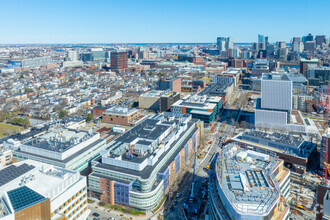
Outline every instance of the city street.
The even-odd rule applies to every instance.
[[[108,220],[110,218],[115,218],[117,220],[124,220],[124,218],[120,216],[113,213],[112,212],[114,211],[111,211],[109,212],[110,209],[108,209],[101,207],[95,208],[95,204],[88,204],[88,207],[91,211],[91,213],[88,219],[91,220],[92,220],[96,217],[92,215],[94,214],[92,213],[97,213],[101,215],[98,218],[102,220]]]
[[[197,192],[201,185],[204,179],[208,178],[208,175],[203,168],[210,162],[212,155],[220,150],[219,142],[221,138],[224,142],[226,137],[230,137],[233,135],[235,128],[234,124],[236,121],[240,111],[237,110],[241,104],[242,100],[239,89],[222,112],[222,116],[220,118],[220,122],[215,122],[217,123],[215,132],[213,132],[210,139],[213,139],[211,146],[208,148],[208,152],[205,154],[203,158],[196,158],[196,166],[195,179],[194,192]],[[177,191],[181,193],[180,198],[174,198],[171,202],[169,206],[165,208],[165,212],[164,213],[165,219],[186,219],[183,207],[184,202],[189,195],[186,193],[191,192],[191,188],[193,175],[193,168],[191,168],[184,177],[180,186],[179,190]],[[175,195],[172,196],[175,197]]]

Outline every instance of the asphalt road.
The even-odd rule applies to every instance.
[[[209,162],[213,154],[214,153],[220,150],[219,142],[219,138],[228,137],[233,135],[235,127],[234,128],[233,122],[235,122],[239,113],[239,109],[241,104],[243,100],[243,94],[239,95],[240,91],[236,91],[231,102],[228,103],[223,112],[221,117],[220,122],[218,122],[216,131],[212,135],[213,141],[208,153],[205,156],[205,158],[196,158],[196,172],[194,189],[196,193],[201,186],[204,179],[208,177],[208,175],[203,169]],[[182,219],[186,219],[183,209],[183,205],[186,197],[191,188],[193,175],[193,169],[191,168],[182,181],[178,191],[182,194],[179,198],[175,198],[171,203],[169,207],[165,210],[164,215],[165,219],[176,219],[180,220]],[[221,130],[222,126],[225,126],[222,132]]]
[[[110,212],[104,211],[104,208],[95,208],[95,204],[93,207],[93,204],[89,204],[87,208],[91,210],[91,213],[89,217],[88,216],[88,220],[92,220],[96,217],[91,214],[96,213],[100,214],[100,216],[98,218],[102,220],[107,220],[112,217],[116,219],[117,220],[124,220],[124,218],[117,215],[111,213],[111,210]]]

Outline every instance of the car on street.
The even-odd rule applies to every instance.
[[[181,195],[179,191],[176,195],[176,198],[179,198]]]
[[[97,213],[93,213],[92,215],[96,217],[99,217],[101,215]]]

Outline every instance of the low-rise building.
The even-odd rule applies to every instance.
[[[106,109],[102,116],[101,122],[105,123],[109,123],[119,125],[129,126],[133,126],[138,123],[142,120],[144,116],[140,114],[140,113],[137,109],[133,108],[114,106],[113,107]]]
[[[263,73],[269,73],[270,71],[270,65],[268,60],[255,60],[253,64],[252,72],[252,76],[262,76]]]
[[[200,135],[199,121],[191,118],[191,115],[173,114],[166,111],[158,115],[150,115],[149,118],[129,130],[113,141],[109,143],[109,147],[101,152],[101,155],[92,161],[93,171],[88,178],[88,186],[93,196],[105,202],[112,204],[119,204],[128,206],[143,210],[151,210],[159,204],[177,177],[179,173],[191,159],[195,148],[199,145]]]
[[[28,159],[34,160],[68,169],[76,170],[81,172],[89,166],[91,160],[98,156],[100,151],[106,147],[106,140],[101,138],[99,133],[82,131],[81,130],[69,129],[65,127],[56,127],[39,136],[29,140],[25,140],[19,148],[13,151],[13,157],[18,161],[22,161]]]
[[[305,112],[312,112],[313,108],[313,96],[309,94],[293,94],[292,96],[293,100],[292,102],[294,111],[295,110],[297,110]]]
[[[309,164],[313,157],[315,157],[316,149],[316,144],[309,141],[304,140],[301,136],[297,135],[296,136],[278,133],[269,133],[258,131],[252,130],[239,134],[231,139],[231,141],[237,143],[242,147],[249,149],[251,149],[268,154],[274,153],[293,169],[298,173],[302,173],[306,172],[308,164]]]
[[[199,95],[218,96],[220,96],[222,99],[223,104],[230,100],[234,93],[234,83],[230,82],[222,84],[212,83],[206,86],[206,88],[199,93]]]
[[[308,59],[302,58],[300,61],[300,73],[304,75],[306,75],[306,71],[307,71],[309,65],[314,64],[318,66],[321,66],[321,64],[320,60],[315,58],[309,57],[306,58]]]
[[[190,93],[197,93],[199,92],[206,87],[206,82],[203,80],[183,80],[182,83],[181,88],[181,92]]]
[[[306,72],[306,76],[308,80],[310,86],[315,86],[328,85],[330,74],[330,67],[321,67],[316,64],[308,64],[307,67]]]
[[[139,101],[139,108],[152,110],[158,112],[162,112],[170,110],[172,104],[179,100],[180,98],[180,93],[174,92],[167,90],[163,91],[159,90],[153,90],[148,92],[141,95],[140,94]]]
[[[88,218],[90,211],[87,207],[87,192],[86,177],[80,176],[79,172],[29,160],[25,160],[0,169],[0,219],[12,220],[35,219],[45,220],[54,219],[83,220]]]
[[[171,108],[171,112],[175,113],[186,114],[191,114],[193,118],[201,119],[204,123],[208,124],[212,123],[219,111],[222,107],[222,98],[217,96],[209,97],[206,95],[201,96],[196,94],[185,97],[181,100],[179,100],[172,105]]]
[[[234,83],[235,88],[236,87],[241,77],[242,71],[240,68],[228,68],[227,70],[221,73],[216,74],[211,76],[212,80],[213,83],[222,84],[230,83]]]
[[[169,90],[171,91],[180,93],[181,91],[181,78],[161,78],[158,82],[158,90]]]
[[[100,106],[102,105],[93,107],[92,113],[93,115],[93,117],[98,117],[102,116],[104,112],[109,108],[105,106]]]

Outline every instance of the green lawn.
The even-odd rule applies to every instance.
[[[7,136],[11,134],[16,133],[22,130],[22,127],[6,124],[0,124],[0,138]]]
[[[104,206],[111,209],[122,212],[123,213],[125,213],[133,215],[144,215],[147,213],[140,211],[130,208],[125,208],[121,206],[117,205],[105,204],[101,202],[99,204],[100,206]]]

